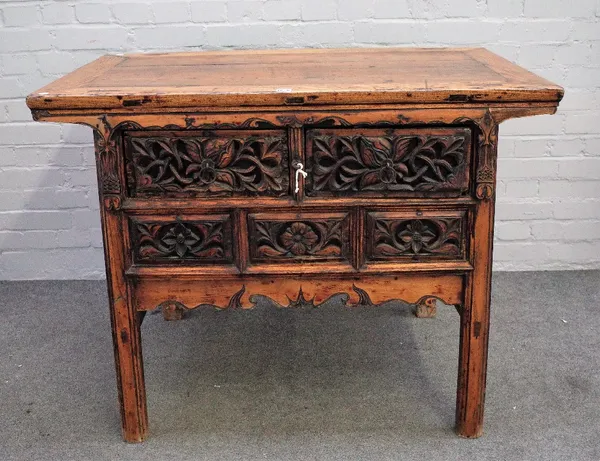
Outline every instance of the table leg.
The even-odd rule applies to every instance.
[[[478,207],[475,218],[476,231],[481,237],[477,239],[477,247],[473,256],[474,264],[474,270],[467,279],[465,290],[465,302],[461,310],[459,359],[457,393],[456,416],[456,430],[459,436],[474,438],[483,435],[483,423],[487,365],[489,323],[490,319],[490,303],[492,260],[493,218],[493,200],[482,201]]]
[[[141,442],[146,437],[147,429],[147,415],[140,328],[143,317],[137,313],[131,301],[130,294],[124,273],[126,252],[124,251],[125,245],[126,219],[113,209],[104,209],[103,214],[103,229],[109,300],[119,401],[120,405],[123,437],[126,442]]]
[[[140,328],[141,324],[141,318],[133,313],[124,298],[115,298],[112,303],[112,325],[118,392],[121,415],[123,437],[126,442],[142,442],[146,436],[147,430],[147,415]]]

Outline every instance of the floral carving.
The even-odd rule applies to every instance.
[[[435,238],[435,233],[420,220],[414,220],[406,226],[406,228],[398,233],[398,237],[406,244],[410,246],[413,253],[417,254]]]
[[[308,253],[318,243],[319,239],[318,235],[313,230],[310,226],[305,223],[299,222],[294,222],[287,228],[280,238],[283,247],[285,248],[294,255],[303,255]]]
[[[118,174],[116,143],[112,135],[105,135],[98,130],[94,130],[94,138],[96,157],[99,170],[99,185],[101,192],[111,194],[120,194],[120,182]]]
[[[232,195],[237,194],[247,195],[256,194],[281,196],[288,192],[287,149],[284,135],[264,134],[260,136],[237,135],[233,134],[212,136],[204,132],[196,136],[128,137],[128,154],[127,171],[129,188],[133,195],[142,194],[172,193],[177,194],[185,193],[200,194],[204,193]]]
[[[489,200],[494,196],[495,184],[495,173],[497,158],[498,124],[488,109],[480,120],[474,120],[478,128],[477,159],[477,170],[476,177],[475,196],[481,200]],[[470,120],[466,118],[460,118],[455,121],[461,123],[469,122]]]
[[[345,254],[347,247],[347,228],[345,220],[321,220],[283,221],[262,220],[253,222],[251,229],[253,243],[251,247],[252,257],[256,260],[287,259],[299,261],[306,259],[345,259]]]
[[[402,256],[415,257],[429,257],[433,256],[445,258],[452,258],[461,257],[464,253],[464,248],[462,236],[462,218],[424,218],[420,219],[400,218],[388,218],[369,216],[372,239],[369,251],[369,260],[385,259]]]
[[[193,260],[201,262],[214,261],[232,261],[230,236],[231,232],[228,221],[183,221],[178,219],[174,222],[145,222],[132,220],[132,227],[134,238],[134,248],[136,259],[142,262],[161,262],[177,260]]]
[[[466,131],[452,135],[401,135],[395,134],[367,135],[362,133],[346,135],[339,131],[317,132],[311,135],[309,142],[312,173],[312,181],[308,189],[308,195],[314,195],[321,191],[334,192],[389,191],[461,191],[467,188],[466,176],[467,172],[469,139]]]
[[[99,187],[101,194],[114,194],[119,195],[121,192],[120,165],[118,147],[122,130],[129,129],[136,129],[140,127],[136,122],[126,121],[120,123],[114,127],[110,124],[106,115],[101,115],[98,120],[99,124],[91,125],[82,121],[83,125],[90,126],[93,130],[96,159],[98,171]]]

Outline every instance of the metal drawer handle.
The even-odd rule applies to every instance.
[[[294,193],[298,193],[299,191],[299,175],[301,175],[305,178],[308,176],[307,172],[303,170],[303,164],[298,162],[295,166],[296,170],[295,179],[295,188]]]

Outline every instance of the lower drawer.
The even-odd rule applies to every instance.
[[[279,212],[277,213],[252,213],[248,215],[248,232],[250,259],[251,263],[285,262],[292,263],[300,263],[308,261],[340,261],[350,264],[351,256],[351,240],[349,223],[350,217],[348,212],[329,213],[303,212],[299,213],[291,212]]]
[[[467,261],[468,249],[467,233],[469,214],[467,208],[450,210],[390,208],[380,209],[348,206],[330,210],[320,209],[283,209],[267,211],[230,209],[199,214],[167,215],[129,215],[129,231],[133,266],[149,266],[148,271],[163,266],[196,266],[198,271],[216,273],[221,268],[227,272],[270,273],[320,273],[324,271],[352,272],[359,269],[382,269],[395,271],[412,270],[426,270],[427,262],[446,261],[450,264]]]
[[[441,259],[446,260],[465,260],[467,247],[466,231],[467,227],[467,213],[465,209],[456,211],[400,211],[396,212],[382,211],[367,211],[366,218],[366,237],[365,259],[367,263],[382,261],[421,261]]]
[[[187,215],[183,217],[175,216],[131,216],[129,222],[133,260],[135,264],[166,264],[211,265],[218,264],[229,265],[233,264],[233,229],[230,214],[211,214],[209,215]]]

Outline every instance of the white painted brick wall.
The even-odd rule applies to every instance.
[[[484,46],[566,87],[566,97],[556,115],[509,121],[501,126],[495,268],[507,270],[600,268],[600,2],[596,0],[383,0],[214,0],[197,1],[135,0],[124,2],[113,0],[1,0],[0,5],[0,279],[101,278],[104,271],[94,163],[90,129],[75,126],[33,123],[23,100],[28,93],[107,52],[194,50],[233,48],[327,46]]]

